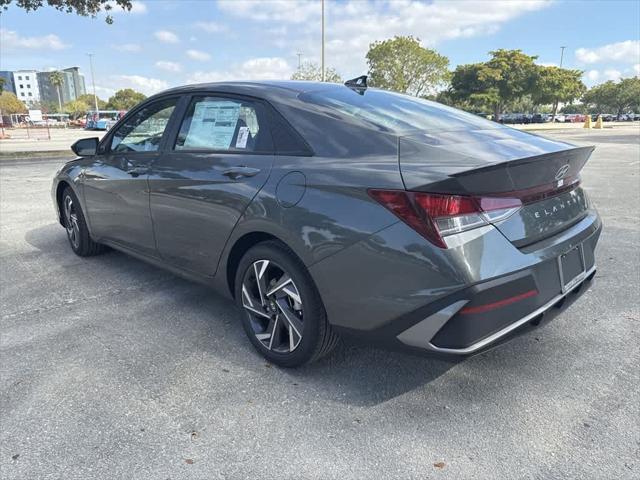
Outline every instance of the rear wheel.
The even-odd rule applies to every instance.
[[[72,249],[76,254],[83,257],[96,255],[104,251],[104,246],[96,242],[91,239],[81,207],[76,195],[71,188],[67,187],[64,191],[62,197],[62,212],[63,220],[69,242]]]
[[[293,367],[314,361],[330,352],[336,345],[338,337],[332,330],[327,320],[325,310],[320,297],[308,271],[299,259],[285,246],[278,242],[270,241],[259,244],[248,251],[240,262],[236,276],[236,299],[244,311],[243,326],[254,347],[271,362],[282,367]]]

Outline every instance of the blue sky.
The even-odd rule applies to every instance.
[[[87,52],[94,53],[98,96],[106,98],[118,88],[131,87],[149,94],[171,86],[189,83],[230,79],[257,79],[288,78],[298,65],[297,53],[302,53],[302,61],[320,62],[320,2],[287,0],[273,1],[144,0],[135,2],[132,12],[113,11],[114,23],[107,25],[103,16],[93,19],[60,12],[48,7],[28,14],[14,6],[0,14],[0,70],[33,69],[39,70],[80,66],[91,88]],[[399,35],[414,35],[449,58],[452,65],[486,60],[489,50],[500,48],[517,48],[539,56],[539,63],[559,64],[561,44],[565,46],[564,66],[585,70],[584,80],[589,85],[612,79],[640,74],[640,0],[581,1],[551,0],[456,1],[362,0],[342,1],[326,0],[326,64],[336,68],[345,79],[366,72],[365,54],[371,42]]]

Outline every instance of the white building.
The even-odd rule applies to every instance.
[[[40,100],[40,94],[36,71],[34,70],[22,70],[13,72],[13,79],[17,98],[22,101],[28,103],[36,102]]]

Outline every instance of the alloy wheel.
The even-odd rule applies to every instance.
[[[259,260],[254,262],[245,273],[242,286],[242,304],[249,316],[251,325],[255,336],[266,349],[280,353],[291,353],[298,347],[302,339],[304,318],[302,300],[299,291],[291,277],[284,269],[274,262],[269,260]]]
[[[71,243],[75,249],[79,248],[80,240],[80,230],[78,222],[78,217],[74,202],[70,195],[66,195],[64,202],[65,225],[68,237]]]

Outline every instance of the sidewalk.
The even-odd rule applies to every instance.
[[[46,129],[26,129],[22,128],[18,129],[13,129],[5,128],[3,132],[11,138],[0,139],[0,158],[5,157],[15,157],[21,155],[31,156],[34,154],[48,154],[51,152],[58,152],[73,155],[70,149],[71,145],[80,138],[96,137],[101,138],[107,132],[101,131],[89,131],[81,129],[64,129],[52,128],[49,130],[51,139],[48,138]]]

